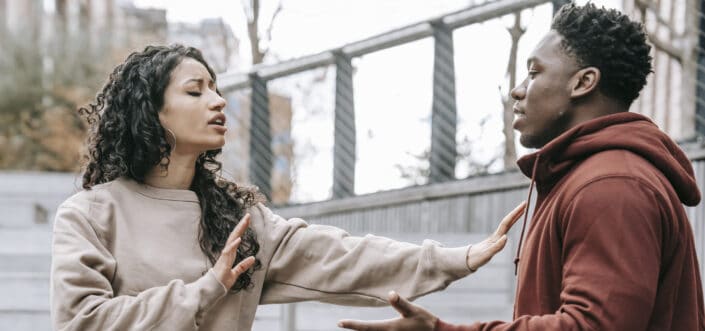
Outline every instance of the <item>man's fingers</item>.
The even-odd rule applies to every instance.
[[[501,222],[496,231],[494,236],[500,236],[506,234],[516,222],[525,211],[526,205],[528,204],[524,201],[508,214],[504,218]]]
[[[255,258],[254,256],[250,256],[239,263],[231,270],[235,277],[237,277],[253,266],[255,262]]]
[[[390,329],[391,325],[395,320],[368,321],[352,320],[342,320],[338,322],[338,327],[342,328],[355,330],[362,331],[381,331]]]
[[[392,306],[404,317],[408,317],[412,315],[414,311],[414,306],[410,302],[398,295],[394,290],[389,293],[389,301]]]

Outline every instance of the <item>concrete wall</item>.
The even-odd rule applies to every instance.
[[[49,317],[49,276],[51,237],[51,226],[56,207],[80,187],[78,176],[73,174],[28,172],[0,172],[0,294],[0,325],[15,330],[50,330]]]

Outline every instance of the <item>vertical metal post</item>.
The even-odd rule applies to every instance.
[[[354,195],[356,152],[356,132],[354,108],[353,83],[353,70],[350,58],[341,52],[334,53],[336,70],[335,101],[334,140],[333,183],[333,198],[337,199]]]
[[[701,138],[705,137],[705,51],[703,50],[705,47],[705,16],[702,15],[705,8],[705,0],[700,0],[698,11],[700,15],[697,15],[698,19],[697,27],[698,31],[697,35],[698,37],[697,58],[696,82],[695,105],[696,110],[695,115],[695,127],[696,135]]]
[[[441,22],[432,22],[434,42],[433,102],[432,101],[430,167],[430,183],[454,180],[457,153],[456,146],[456,132],[457,120],[454,63],[454,52],[452,34],[452,30]]]
[[[256,74],[251,74],[250,78],[252,90],[251,95],[250,141],[249,144],[250,149],[249,168],[250,179],[253,184],[259,187],[260,192],[270,199],[272,195],[271,183],[273,160],[272,141],[270,125],[270,118],[267,82]]]
[[[290,304],[285,304],[281,305],[281,318],[280,331],[296,331],[296,306],[295,302]]]
[[[7,26],[7,16],[8,18],[7,9],[7,0],[0,0],[0,37],[4,40],[6,32]]]

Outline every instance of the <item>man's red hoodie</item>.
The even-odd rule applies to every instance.
[[[518,163],[523,173],[530,176],[538,194],[535,209],[523,246],[518,254],[518,281],[513,322],[499,321],[462,326],[451,325],[439,320],[437,331],[466,330],[498,331],[503,330],[586,330],[621,331],[662,330],[685,331],[705,330],[705,323],[702,287],[692,230],[682,203],[689,206],[697,205],[701,198],[690,162],[680,148],[647,118],[637,114],[626,112],[593,119],[567,131],[536,152],[521,158]]]

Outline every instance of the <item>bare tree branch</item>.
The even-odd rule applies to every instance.
[[[245,0],[241,2],[247,19],[248,36],[251,48],[252,64],[255,65],[261,63],[269,51],[269,46],[264,47],[262,41],[268,45],[271,40],[271,35],[275,20],[283,8],[282,3],[280,0],[268,24],[265,35],[260,35],[259,23],[260,17],[261,4],[260,0]]]
[[[260,4],[260,0],[251,0],[251,10],[252,16],[248,20],[247,26],[248,30],[248,35],[251,48],[252,64],[255,65],[261,63],[264,57],[264,55],[261,51],[259,43],[259,32],[258,28]]]
[[[283,8],[282,3],[283,2],[279,1],[278,5],[273,14],[270,20],[268,27],[266,31],[266,40],[268,45],[272,38],[271,35],[274,24],[275,21],[278,15],[282,10]],[[263,57],[267,55],[269,50],[269,46],[262,50]]]
[[[253,19],[252,7],[251,0],[241,0],[243,11],[244,14],[248,22],[252,21]]]

